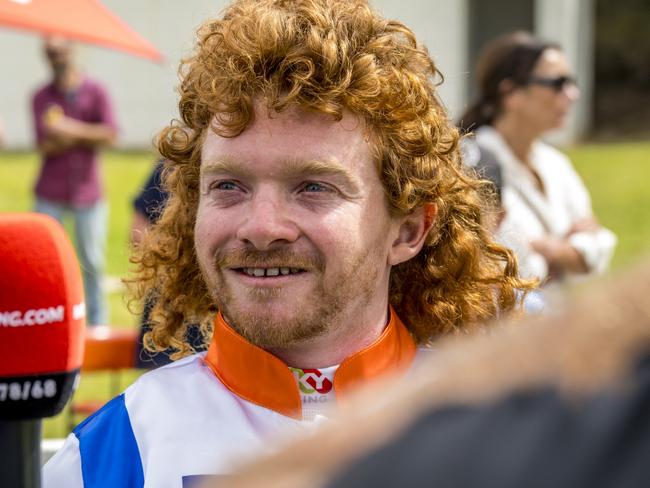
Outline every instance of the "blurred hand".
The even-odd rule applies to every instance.
[[[71,118],[59,113],[45,119],[45,128],[47,132],[47,138],[68,146],[76,145],[93,146],[112,144],[116,137],[116,131],[112,126],[102,123],[90,123]]]
[[[582,219],[575,222],[568,232],[567,236],[577,233],[584,232],[593,232],[599,230],[600,226],[597,220],[593,217],[591,218]]]
[[[531,241],[531,246],[533,250],[544,257],[549,267],[549,276],[551,279],[560,277],[568,272],[581,273],[587,272],[587,266],[582,257],[575,248],[574,249],[566,239],[548,236]]]
[[[62,141],[73,141],[76,137],[79,131],[79,121],[65,116],[63,116],[50,120],[45,126],[49,136],[56,139],[60,139]]]
[[[550,265],[557,260],[558,256],[562,253],[565,241],[555,237],[546,236],[542,238],[531,241],[531,246],[534,251],[542,255]]]
[[[46,134],[45,138],[39,145],[40,150],[46,154],[57,155],[62,153],[78,144],[78,140],[74,133],[72,133],[70,128],[76,121],[65,116],[62,111],[58,111],[51,108],[46,114],[44,118],[44,126]]]

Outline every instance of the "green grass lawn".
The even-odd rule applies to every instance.
[[[650,177],[650,143],[627,143],[623,144],[588,144],[569,149],[568,153],[591,192],[594,209],[602,224],[613,230],[619,236],[619,245],[612,265],[614,269],[627,266],[650,251],[650,192],[647,188]],[[152,154],[141,152],[112,152],[105,154],[103,169],[105,185],[110,208],[110,222],[107,273],[115,277],[123,277],[129,269],[128,256],[128,234],[131,223],[132,207],[130,203],[152,168],[154,158]],[[32,191],[38,168],[38,159],[34,153],[0,153],[0,211],[27,211],[33,207]],[[137,327],[137,319],[126,310],[122,291],[117,289],[109,295],[111,323],[121,327]],[[109,397],[108,379],[105,375],[83,378],[77,394],[81,398]],[[67,420],[64,415],[45,421],[44,432],[45,437],[61,437],[67,434]],[[135,377],[135,373],[128,373],[122,378],[124,387]]]
[[[594,210],[601,223],[615,232],[619,237],[618,245],[612,264],[612,270],[630,265],[641,256],[650,254],[650,142],[639,143],[595,144],[583,145],[567,151],[576,168],[584,180],[591,193]]]

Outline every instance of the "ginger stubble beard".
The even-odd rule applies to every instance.
[[[380,272],[378,268],[368,265],[376,260],[371,259],[371,250],[366,250],[363,254],[352,257],[339,274],[331,279],[332,283],[324,283],[325,264],[321,256],[301,256],[288,250],[257,251],[236,249],[225,253],[217,253],[214,260],[212,273],[208,273],[201,264],[201,271],[209,292],[218,310],[220,310],[227,324],[248,341],[264,349],[285,348],[308,342],[326,334],[338,327],[352,327],[356,325],[343,323],[341,318],[351,301],[360,298],[363,306],[370,301]],[[306,269],[313,273],[320,275],[317,286],[307,299],[307,303],[298,304],[293,314],[284,318],[275,318],[263,313],[246,312],[238,309],[236,297],[223,275],[223,268],[235,266],[240,267],[280,267],[279,262],[284,267]],[[277,299],[285,292],[280,288],[253,288],[248,290],[246,299],[264,303]]]

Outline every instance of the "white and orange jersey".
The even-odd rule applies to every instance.
[[[368,347],[346,359],[339,366],[320,370],[290,368],[278,358],[245,340],[231,329],[220,315],[216,318],[213,338],[207,353],[197,354],[145,374],[125,391],[75,428],[61,449],[43,468],[43,484],[44,488],[106,488],[110,487],[131,488],[151,487],[162,488],[184,488],[205,477],[227,475],[238,463],[280,447],[283,440],[308,432],[323,411],[323,404],[341,401],[360,383],[386,374],[409,369],[416,355],[416,346],[406,328],[391,309],[389,324],[380,337]]]

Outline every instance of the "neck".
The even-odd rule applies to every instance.
[[[515,116],[506,114],[500,117],[494,122],[493,126],[502,136],[517,158],[526,165],[530,167],[530,160],[529,156],[534,142],[539,137],[538,133],[530,128],[529,125]]]
[[[326,334],[317,338],[286,348],[273,348],[268,351],[283,360],[287,365],[303,369],[314,368],[322,368],[340,364],[347,358],[367,347],[379,338],[389,321],[387,299],[385,305],[376,308],[377,312],[368,314],[364,317],[352,314],[347,315],[359,318],[347,319],[345,325],[339,324]]]
[[[80,85],[81,81],[81,76],[79,72],[72,67],[71,67],[60,73],[54,76],[54,83],[57,88],[61,91],[66,92],[73,91]]]

